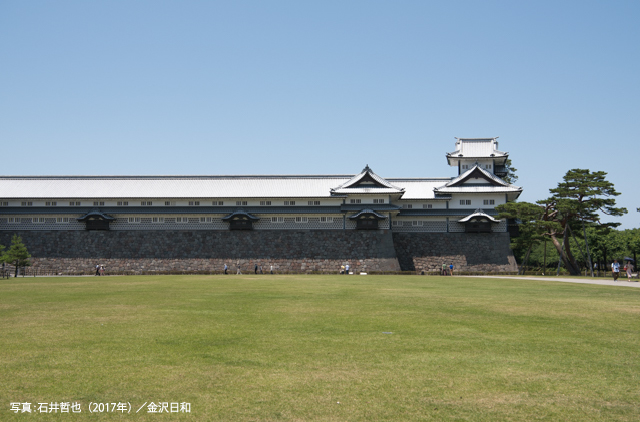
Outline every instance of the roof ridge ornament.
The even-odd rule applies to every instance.
[[[371,168],[370,168],[367,163],[365,167],[362,171],[362,173],[368,172],[372,172]]]

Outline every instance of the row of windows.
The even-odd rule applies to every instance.
[[[211,217],[199,217],[195,222],[204,223],[211,223],[215,220]],[[188,217],[175,217],[175,222],[185,224],[190,222]],[[334,217],[320,217],[319,220],[322,223],[334,223]],[[283,217],[271,217],[271,223],[285,223],[285,218]],[[295,217],[295,223],[309,223],[309,218],[307,217]],[[127,220],[128,223],[141,223],[141,217],[128,217]],[[151,220],[152,223],[165,223],[165,217],[152,217]],[[44,218],[42,218],[42,222],[44,222]]]
[[[414,226],[424,226],[426,221],[420,220],[413,220],[415,221],[411,221],[411,225]],[[392,221],[392,226],[404,226],[405,221],[395,220]],[[429,223],[429,221],[426,222],[427,223]]]
[[[422,204],[422,208],[427,209],[431,209],[433,208],[433,204]],[[402,208],[408,209],[412,209],[414,204],[404,204],[403,203]]]
[[[484,199],[483,201],[483,205],[495,205],[495,200],[493,199]],[[471,205],[471,200],[469,199],[461,199],[460,201],[460,205]]]
[[[23,218],[17,217],[9,217],[7,222],[10,223],[45,223],[47,220],[43,217]],[[56,217],[56,223],[70,223],[70,217]]]

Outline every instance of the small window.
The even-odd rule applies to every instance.
[[[295,201],[284,201],[284,205],[287,206],[291,206],[295,205]]]
[[[271,222],[274,223],[284,223],[284,217],[271,217]]]
[[[361,199],[350,199],[350,203],[353,204],[359,204],[361,203]]]
[[[8,219],[8,223],[20,223],[21,221],[21,219],[20,218],[10,217]]]
[[[45,218],[43,217],[39,217],[37,218],[33,218],[33,223],[37,223],[42,224],[40,223],[45,223]]]
[[[432,204],[423,204],[423,208],[427,209],[431,209],[433,208]]]
[[[406,209],[412,209],[413,205],[414,204],[403,204],[403,206],[402,207]]]
[[[69,217],[57,217],[56,219],[56,223],[69,223]]]
[[[140,223],[141,221],[141,217],[128,217],[128,223]]]
[[[295,217],[295,222],[298,223],[308,223],[308,217]]]
[[[422,221],[412,221],[412,226],[423,226],[424,224],[424,222]]]
[[[320,217],[320,223],[333,223],[334,220],[333,217]]]
[[[471,205],[471,200],[467,199],[464,199],[460,200],[460,205]]]
[[[152,223],[164,223],[164,217],[153,217],[152,219]]]
[[[375,198],[377,199],[373,199],[373,203],[376,204],[383,204],[385,203],[385,199],[379,199]]]
[[[44,204],[46,204],[46,206],[57,206],[57,202],[53,201],[54,202],[48,201]]]
[[[119,206],[128,206],[128,201],[118,201],[117,204]]]
[[[198,206],[200,205],[200,201],[190,201],[188,202],[189,206]]]
[[[175,206],[176,204],[176,202],[174,201],[165,201],[164,204],[166,206]]]
[[[141,206],[152,206],[152,201],[141,201]]]
[[[212,205],[215,206],[223,206],[224,204],[224,202],[222,201],[212,201]]]
[[[484,200],[483,201],[483,205],[493,205],[495,204],[495,200],[493,199],[486,199]]]
[[[320,205],[320,201],[318,200],[311,200],[313,201],[308,201],[308,205],[311,206],[318,206]]]
[[[248,204],[248,202],[246,201],[236,201],[236,205],[239,206],[247,206]]]
[[[211,223],[212,221],[212,217],[200,217],[199,220],[200,223]]]
[[[70,201],[69,204],[69,206],[81,206],[81,202],[79,201]]]
[[[187,223],[189,222],[187,217],[176,217],[176,223],[183,223],[181,224]]]
[[[467,164],[463,164],[462,166],[461,164],[461,169],[463,170],[467,170],[469,169],[469,165]]]
[[[403,226],[402,221],[394,220],[392,222],[392,226]]]
[[[30,201],[26,201],[28,202],[23,202],[22,201],[21,206],[31,206],[34,204]]]
[[[6,206],[8,206],[8,202],[6,201],[2,202],[0,202],[0,206],[8,207]]]
[[[486,165],[485,164],[485,169],[490,170],[492,169],[492,165],[490,164]]]
[[[271,201],[260,201],[260,205],[263,206],[271,206]]]
[[[93,204],[95,206],[104,206],[105,204],[105,202],[103,201],[94,201]]]

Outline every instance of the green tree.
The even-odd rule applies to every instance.
[[[12,239],[11,245],[5,255],[6,262],[8,262],[15,266],[15,278],[18,274],[18,267],[24,267],[32,265],[30,261],[31,256],[29,253],[20,236],[14,235]]]
[[[517,237],[513,238],[511,247],[516,251],[526,251],[525,255],[521,262],[521,270],[523,273],[528,261],[532,248],[543,240],[542,233],[548,223],[543,222],[542,217],[544,208],[539,205],[526,202],[509,202],[495,207],[499,213],[498,217],[502,219],[512,219],[518,222],[519,233]]]
[[[518,177],[516,174],[517,168],[513,167],[511,159],[507,159],[505,162],[505,168],[507,173],[502,179],[506,182],[510,184],[514,184],[518,179]]]
[[[573,169],[568,171],[556,189],[550,189],[552,196],[537,202],[545,208],[542,220],[549,223],[546,227],[548,230],[542,234],[550,238],[566,268],[573,275],[580,275],[580,268],[573,253],[569,237],[572,224],[574,232],[583,224],[608,228],[616,227],[621,223],[603,223],[599,220],[601,214],[612,216],[621,216],[627,213],[627,208],[615,207],[615,196],[619,195],[612,183],[605,179],[606,173],[601,171],[592,172],[584,169]]]

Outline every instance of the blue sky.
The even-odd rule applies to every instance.
[[[637,160],[640,125],[640,1],[591,2],[587,1],[315,1],[0,1],[0,141],[3,147],[2,175],[357,174],[367,163],[382,177],[454,176],[456,169],[446,166],[445,153],[454,150],[455,137],[499,137],[500,148],[509,152],[524,190],[521,200],[532,201],[546,197],[571,167],[605,171],[620,193],[617,203],[630,209],[626,217],[613,219],[626,228],[640,227]]]

